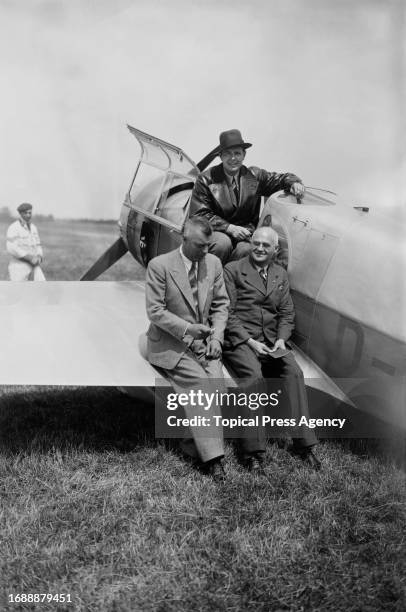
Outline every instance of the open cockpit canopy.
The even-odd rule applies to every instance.
[[[173,229],[180,231],[186,217],[190,193],[199,170],[191,158],[180,148],[128,125],[128,128],[138,141],[141,151],[132,182],[128,193],[127,204],[134,210]],[[171,198],[170,206],[167,205],[168,198]],[[179,193],[179,197],[172,197]]]

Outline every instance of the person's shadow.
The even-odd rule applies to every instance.
[[[154,402],[129,397],[114,387],[31,387],[11,387],[0,389],[0,449],[3,453],[36,452],[47,452],[54,449],[65,450],[74,448],[82,450],[102,451],[110,449],[125,452],[132,451],[136,446],[154,443]]]

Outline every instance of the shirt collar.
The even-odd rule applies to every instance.
[[[265,269],[268,274],[268,266],[261,266],[254,264],[254,265],[258,272],[261,272],[265,267]]]
[[[250,257],[250,262],[254,269],[255,269],[259,272],[261,272],[264,267],[266,271],[268,274],[269,269],[269,265],[270,266],[272,262],[269,263],[263,266],[259,265],[258,265],[251,260],[251,258]]]
[[[239,182],[239,179],[240,171],[235,175],[231,175],[227,173],[223,166],[224,173],[227,183],[231,186],[233,182],[234,178],[236,181],[238,186]]]
[[[22,227],[30,231],[31,227],[31,224],[29,224],[20,217],[18,219]]]
[[[185,255],[182,248],[182,244],[179,249],[180,254],[185,266],[187,272],[189,272],[194,262],[193,262],[188,258]]]

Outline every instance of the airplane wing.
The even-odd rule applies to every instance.
[[[146,331],[149,325],[145,309],[145,284],[139,281],[101,282],[68,281],[38,282],[19,282],[0,281],[0,333],[2,349],[0,353],[0,385],[89,386],[115,386],[138,397],[141,389],[154,388],[162,378],[161,374],[146,361]],[[223,369],[229,385],[234,385],[228,372]]]
[[[32,282],[22,283],[3,281],[0,285],[0,335],[1,339],[0,366],[0,385],[17,385],[154,386],[155,380],[159,375],[141,355],[138,347],[140,335],[146,332],[148,323],[145,311],[144,287],[142,282]]]
[[[145,360],[145,334],[148,324],[145,308],[145,294],[144,283],[139,281],[104,282],[76,281],[38,283],[18,283],[3,281],[0,285],[0,330],[2,350],[0,354],[0,385],[49,385],[86,386],[153,387],[160,374]],[[325,392],[345,402],[345,397],[332,382],[299,348],[295,347],[295,355],[311,386],[317,385]]]
[[[151,392],[162,379],[161,374],[149,364],[145,357],[145,335],[148,325],[145,309],[145,294],[144,283],[139,281],[104,282],[78,281],[52,282],[17,282],[1,281],[0,286],[0,333],[2,349],[0,353],[0,385],[67,386],[114,386],[139,399],[152,398]],[[294,353],[304,373],[307,385],[320,390],[339,401],[352,405],[347,396],[296,346]],[[224,373],[228,386],[236,386],[225,368]]]

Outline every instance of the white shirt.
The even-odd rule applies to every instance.
[[[224,167],[223,166],[224,173],[227,181],[230,186],[232,186],[235,180],[236,183],[238,188],[239,188],[239,172],[236,173],[238,174],[232,175],[228,174],[224,169]]]
[[[181,245],[180,247],[180,254],[184,263],[186,270],[187,274],[189,274],[189,272],[194,262],[193,262],[184,255],[183,250]],[[196,261],[196,274],[197,272],[197,265],[198,265]]]
[[[21,259],[27,256],[39,256],[43,257],[43,253],[37,229],[32,222],[29,227],[22,219],[18,219],[10,225],[7,231],[7,242],[6,247],[9,254],[16,259]]]
[[[267,276],[268,274],[268,270],[269,264],[265,265],[266,266],[262,266],[255,264],[254,263],[254,267],[257,269],[258,273],[262,273],[260,272],[265,269],[265,272]]]
[[[193,262],[185,256],[183,252],[182,245],[181,245],[179,249],[181,257],[184,263],[186,269],[187,275],[188,275],[191,268],[194,262]],[[182,338],[183,340],[185,337],[190,324],[188,323],[187,322]],[[197,273],[197,268],[198,264],[196,261],[196,275]]]

